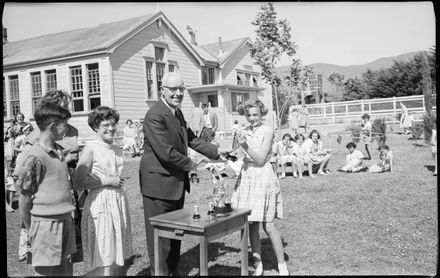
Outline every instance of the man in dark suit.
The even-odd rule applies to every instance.
[[[218,121],[216,113],[212,111],[209,111],[208,104],[203,102],[202,107],[203,111],[203,115],[201,115],[199,123],[200,137],[209,142],[213,141],[215,137],[215,133],[218,127]]]
[[[146,114],[143,125],[144,137],[144,150],[139,169],[141,192],[143,196],[144,215],[145,219],[147,242],[151,274],[155,275],[154,260],[154,239],[153,228],[149,220],[150,217],[184,208],[185,191],[190,192],[189,173],[193,168],[193,163],[187,155],[189,147],[212,159],[218,159],[220,154],[227,154],[229,150],[221,148],[195,136],[192,130],[188,128],[181,111],[178,107],[181,103],[186,90],[181,76],[177,73],[169,73],[164,75],[161,90],[161,98]],[[165,274],[176,275],[180,254],[180,240],[164,240],[162,251],[166,260],[160,263]]]

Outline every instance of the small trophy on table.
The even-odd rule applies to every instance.
[[[211,164],[206,168],[211,172],[212,176],[212,181],[214,185],[213,192],[213,204],[212,202],[213,209],[210,205],[210,211],[208,211],[211,215],[218,216],[225,216],[232,211],[231,204],[231,190],[228,185],[226,181],[222,176],[217,166],[213,164]]]

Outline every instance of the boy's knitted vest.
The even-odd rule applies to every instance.
[[[62,161],[55,157],[51,157],[39,144],[34,144],[26,153],[25,162],[28,156],[34,156],[40,160],[42,165],[42,170],[38,186],[32,200],[33,206],[30,212],[33,215],[45,216],[65,214],[74,210],[74,207],[72,203],[72,198],[70,182],[68,178],[68,170],[66,162]]]

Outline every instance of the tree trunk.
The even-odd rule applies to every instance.
[[[275,94],[276,108],[276,113],[278,128],[278,135],[280,135],[281,131],[280,132],[281,126],[281,122],[280,117],[281,119],[279,108],[279,104],[277,91],[277,87],[273,85],[272,86],[273,90]]]

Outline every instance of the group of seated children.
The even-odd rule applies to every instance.
[[[291,165],[294,177],[304,178],[302,172],[303,165],[307,165],[309,176],[314,178],[313,170],[315,169],[318,175],[326,175],[331,173],[327,166],[330,158],[332,154],[330,149],[323,149],[323,143],[320,139],[320,133],[316,130],[312,130],[306,140],[303,134],[298,134],[293,138],[287,133],[283,135],[282,140],[273,144],[272,149],[273,154],[271,162],[274,166],[274,168],[281,167],[281,177],[283,180],[286,176],[286,169],[289,163]]]
[[[370,159],[365,157],[360,151],[356,149],[356,144],[353,142],[349,142],[346,146],[349,153],[346,157],[346,165],[337,170],[343,172],[358,172],[364,169],[367,169],[363,164],[363,160]],[[390,148],[386,145],[381,145],[379,148],[379,162],[368,167],[369,173],[380,173],[389,171],[391,172],[393,167],[393,163],[394,157],[393,152],[388,149]]]

